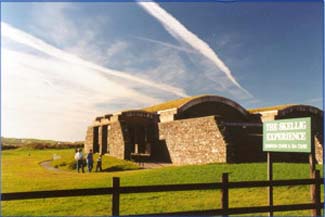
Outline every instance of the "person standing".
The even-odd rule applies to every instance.
[[[98,169],[101,173],[102,169],[102,155],[99,155],[98,160],[97,158],[96,168],[96,172],[98,172]]]
[[[78,173],[80,172],[80,168],[83,174],[84,173],[83,158],[82,150],[80,149],[79,148],[75,154],[76,166]]]
[[[94,162],[93,158],[93,154],[92,149],[90,149],[88,154],[87,155],[86,161],[87,159],[88,172],[91,172],[93,167],[93,160]]]

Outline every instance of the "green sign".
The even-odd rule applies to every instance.
[[[307,118],[300,118],[286,119],[264,122],[263,125],[263,151],[270,152],[298,152],[311,153],[311,118],[309,117]]]

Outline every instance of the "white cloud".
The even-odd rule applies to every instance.
[[[122,41],[118,41],[112,45],[106,50],[106,54],[107,58],[109,58],[113,56],[118,53],[122,52],[127,49],[128,45],[126,42]]]
[[[89,33],[88,29],[84,29],[84,34],[80,35],[78,30],[73,20],[66,16],[66,12],[74,9],[74,5],[70,3],[64,2],[43,2],[41,3],[37,2],[33,2],[31,12],[33,19],[37,21],[37,27],[33,26],[31,27],[35,33],[43,38],[47,38],[53,42],[57,45],[61,45],[73,41],[80,40],[80,38],[88,38],[93,37]]]
[[[2,49],[2,76],[1,80],[2,84],[2,135],[28,137],[47,138],[77,140],[83,139],[85,128],[96,116],[111,112],[110,106],[103,108],[96,107],[97,104],[109,104],[118,99],[128,99],[128,104],[125,102],[125,107],[139,106],[146,104],[155,104],[160,100],[144,95],[126,87],[104,78],[92,70],[51,58],[47,58],[5,49]],[[62,134],[57,133],[59,130]]]
[[[96,116],[111,112],[117,109],[133,108],[157,103],[161,101],[160,95],[169,94],[187,96],[183,90],[172,86],[137,77],[124,72],[108,69],[85,60],[57,48],[31,35],[2,22],[2,43],[7,46],[2,47],[2,72],[1,76],[2,88],[2,136],[46,138],[64,140],[83,140],[86,127]],[[145,93],[146,89],[159,93],[149,95]],[[25,49],[20,46],[12,46],[13,42],[25,46]],[[124,105],[115,105],[122,100]],[[12,43],[7,43],[8,39]],[[29,52],[32,48],[33,52]]]
[[[227,77],[232,83],[236,86],[245,94],[249,97],[253,96],[239,84],[233,76],[231,71],[228,67],[209,46],[207,43],[202,40],[196,35],[190,31],[181,23],[175,18],[156,3],[154,2],[138,2],[138,4],[159,21],[164,27],[173,37],[181,42],[185,42],[186,43],[195,49],[215,64]]]
[[[182,97],[187,96],[185,92],[181,89],[165,84],[161,84],[149,80],[136,77],[124,72],[113,70],[100,66],[88,61],[86,61],[76,56],[50,45],[43,41],[31,35],[17,29],[7,24],[2,22],[1,25],[3,36],[11,39],[12,40],[30,47],[40,51],[46,54],[61,60],[64,61],[94,70],[110,75],[118,77],[140,83],[144,85],[177,95]]]
[[[11,41],[10,45],[5,40],[2,49],[2,118],[2,134],[6,136],[48,138],[70,140],[80,140],[84,139],[86,127],[96,116],[122,109],[127,109],[140,107],[179,97],[187,96],[187,93],[195,94],[211,93],[214,89],[219,93],[232,92],[239,95],[243,92],[230,82],[226,74],[216,67],[211,60],[202,54],[206,50],[199,49],[180,37],[175,29],[166,28],[180,42],[181,46],[151,39],[138,37],[145,46],[138,46],[137,42],[120,38],[118,40],[110,38],[108,44],[105,37],[98,37],[104,28],[108,29],[107,16],[103,19],[99,16],[95,18],[75,20],[69,18],[70,13],[75,7],[69,3],[32,3],[36,5],[35,19],[29,29],[40,37],[26,33],[7,24],[2,22],[2,37]],[[184,52],[190,56],[197,66],[188,66],[184,59]],[[111,63],[115,66],[118,70],[111,69]],[[21,44],[18,48],[11,44]]]

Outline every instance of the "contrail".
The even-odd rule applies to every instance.
[[[249,96],[252,97],[250,93],[239,84],[233,76],[230,69],[226,65],[210,47],[207,43],[202,40],[197,36],[186,28],[186,27],[170,14],[162,8],[155,2],[140,2],[139,0],[138,4],[159,21],[170,34],[176,39],[180,41],[184,41],[204,56],[213,62],[221,71],[225,73],[229,80]]]
[[[161,41],[151,39],[143,37],[141,37],[135,36],[137,37],[133,37],[140,40],[146,41],[157,44],[170,48],[172,48],[180,51],[184,51],[188,53],[197,53],[198,51],[196,50],[185,48],[178,46],[168,43]]]
[[[12,40],[25,45],[33,48],[49,55],[56,58],[67,62],[86,67],[106,73],[106,74],[134,81],[151,87],[183,97],[189,96],[184,92],[184,90],[176,87],[165,84],[160,84],[156,82],[136,77],[124,72],[119,71],[106,68],[85,60],[69,53],[63,50],[57,48],[27,33],[13,27],[6,23],[1,22],[1,30],[2,36],[9,38]]]

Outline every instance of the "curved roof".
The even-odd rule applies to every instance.
[[[141,109],[128,110],[120,111],[119,114],[130,115],[134,115],[135,113],[140,114],[147,116],[151,116],[148,114],[154,114],[159,111],[171,109],[177,109],[181,113],[191,107],[201,103],[208,102],[220,102],[225,104],[234,108],[244,115],[247,116],[253,114],[265,112],[270,111],[277,111],[280,116],[284,115],[292,111],[302,111],[302,110],[311,112],[311,113],[323,115],[323,111],[318,108],[309,105],[287,104],[273,106],[260,108],[249,109],[247,110],[237,103],[227,98],[215,95],[200,95],[196,96],[188,97],[169,101]],[[109,114],[105,115],[105,119],[113,115]],[[103,118],[102,116],[96,118],[96,120]]]
[[[174,108],[178,108],[182,105],[188,102],[197,98],[199,98],[205,96],[209,96],[207,95],[200,95],[196,96],[189,97],[183,98],[181,98],[174,100],[169,101],[159,104],[148,107],[141,109],[148,112],[157,112],[163,110],[171,109]]]
[[[251,113],[260,113],[270,111],[278,111],[279,115],[281,113],[287,113],[293,111],[299,111],[299,108],[301,112],[301,110],[310,111],[313,113],[322,113],[322,110],[316,107],[310,105],[296,104],[282,104],[284,105],[279,105],[267,107],[257,108],[253,109],[249,109],[247,110]]]
[[[292,106],[294,106],[297,104],[284,104],[282,105],[278,105],[266,107],[257,108],[249,109],[248,108],[248,112],[252,113],[267,112],[265,111],[280,110],[285,109]]]
[[[125,115],[140,114],[149,114],[147,115],[151,114],[152,116],[152,114],[156,115],[154,113],[143,110],[133,109],[135,110],[129,110],[121,111],[120,114]]]
[[[323,111],[316,107],[310,105],[306,105],[300,104],[301,105],[297,105],[289,106],[278,111],[278,117],[283,116],[291,112],[297,111],[308,112],[318,115],[323,116]]]
[[[247,110],[237,103],[227,98],[215,95],[197,95],[199,96],[187,97],[169,101],[160,104],[145,108],[142,110],[149,112],[156,112],[169,109],[176,108],[181,112],[182,112],[195,105],[206,102],[220,102],[230,106],[236,109],[240,112],[246,116],[250,114]]]
[[[181,113],[194,106],[202,103],[209,102],[217,102],[225,104],[237,110],[245,116],[249,116],[249,112],[247,110],[237,103],[231,100],[230,99],[215,95],[205,95],[193,99],[183,104],[179,107],[178,108],[179,112]]]

